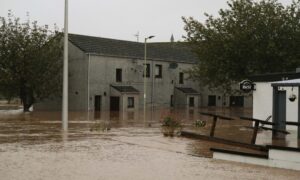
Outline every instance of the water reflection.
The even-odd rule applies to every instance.
[[[151,110],[150,108],[147,112],[146,121],[143,120],[143,111],[128,111],[108,112],[104,111],[90,112],[69,112],[69,129],[67,134],[61,131],[61,112],[34,112],[25,114],[20,111],[0,111],[0,144],[6,143],[37,144],[53,142],[61,142],[65,143],[73,141],[108,138],[119,141],[153,148],[179,151],[183,153],[211,157],[210,147],[215,147],[238,148],[235,147],[204,141],[183,138],[179,137],[175,138],[164,138],[160,131],[160,121],[165,114],[174,113],[178,119],[182,120],[185,129],[208,135],[210,130],[212,120],[211,117],[200,115],[199,112],[207,112],[221,114],[238,119],[239,116],[251,116],[252,113],[250,109],[236,108],[232,109],[224,108],[177,109],[158,108]],[[251,122],[236,120],[231,121],[218,121],[215,133],[216,137],[225,138],[241,142],[249,143],[252,135],[252,130],[243,128],[245,126],[249,126]],[[257,144],[274,144],[295,147],[299,147],[296,131],[286,136],[285,140],[273,139],[271,131],[263,131],[258,134],[257,140]],[[196,120],[204,120],[208,124],[204,127],[198,128],[194,125]]]
[[[94,118],[95,120],[100,119],[101,119],[101,111],[95,111],[94,114]]]

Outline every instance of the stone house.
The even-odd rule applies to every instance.
[[[74,111],[92,111],[109,110],[113,111],[126,110],[130,111],[143,109],[144,101],[144,43],[119,40],[88,36],[73,34],[69,34],[69,110]],[[166,107],[174,107],[192,109],[202,106],[227,106],[235,105],[235,99],[236,97],[240,107],[252,107],[252,97],[236,96],[223,97],[219,92],[211,92],[205,87],[199,87],[198,83],[188,79],[188,74],[184,72],[191,68],[197,61],[196,55],[182,42],[170,42],[152,43],[147,43],[146,82],[146,108],[157,107],[161,108]],[[50,100],[35,104],[35,110],[57,110],[61,109],[61,100]]]
[[[75,111],[92,111],[109,110],[113,111],[124,110],[135,110],[143,108],[144,98],[144,43],[126,41],[79,35],[69,34],[69,109]],[[199,88],[197,83],[187,79],[187,75],[184,71],[192,67],[196,60],[196,56],[188,49],[184,43],[170,42],[172,43],[147,43],[146,81],[146,102],[147,108],[152,106],[157,107],[165,107],[176,106],[181,107],[196,108],[200,106],[199,93]],[[60,101],[47,101],[35,105],[35,109],[57,109],[61,107]],[[181,92],[180,98],[175,98],[176,88]],[[188,89],[189,91],[181,91],[183,89]]]

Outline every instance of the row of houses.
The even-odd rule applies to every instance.
[[[146,90],[146,107],[159,107],[197,108],[200,106],[219,106],[252,107],[252,100],[251,96],[243,94],[232,96],[225,96],[220,93],[210,91],[207,87],[202,87],[196,82],[188,78],[186,71],[193,67],[197,62],[197,57],[185,43],[179,42],[147,43],[147,60],[145,65],[144,54],[144,43],[134,42],[81,35],[69,34],[69,109],[75,111],[92,111],[109,110],[113,111],[126,110],[137,110],[143,108],[144,100],[144,89]],[[53,110],[60,109],[61,105],[61,101],[56,99],[36,104],[34,108],[38,110]],[[146,66],[146,84],[144,88],[144,66]]]

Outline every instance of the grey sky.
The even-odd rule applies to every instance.
[[[97,36],[109,38],[128,40],[135,41],[134,33],[140,32],[140,42],[145,36],[152,35],[156,35],[154,41],[169,41],[172,33],[176,40],[180,40],[185,33],[183,29],[184,24],[181,19],[182,16],[192,16],[201,21],[205,20],[204,11],[215,16],[220,8],[227,8],[226,4],[226,0],[69,0],[69,32],[73,33]],[[63,28],[64,4],[64,0],[0,0],[0,16],[6,16],[9,9],[13,11],[15,15],[26,21],[26,12],[30,12],[30,20],[37,20],[40,25],[47,24],[51,27],[55,22],[61,28]],[[284,4],[288,4],[293,0],[278,0]]]

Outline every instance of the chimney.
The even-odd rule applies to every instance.
[[[170,40],[173,44],[174,41],[174,37],[172,33]]]

